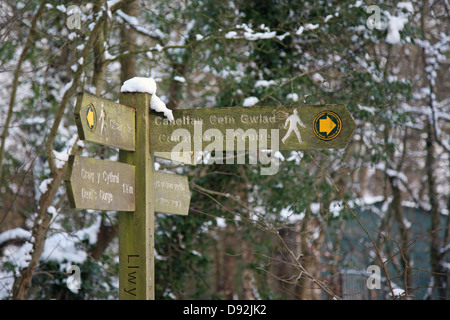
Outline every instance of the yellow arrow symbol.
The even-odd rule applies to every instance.
[[[319,131],[322,132],[326,132],[327,136],[336,126],[336,125],[327,115],[326,119],[320,119],[319,122]]]
[[[94,113],[92,109],[89,109],[87,115],[87,119],[89,127],[92,127],[93,126],[95,122],[94,121]]]

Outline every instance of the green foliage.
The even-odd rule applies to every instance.
[[[290,298],[289,294],[273,289],[270,275],[273,257],[287,258],[279,234],[288,237],[294,225],[307,218],[313,220],[334,240],[343,234],[338,226],[351,222],[353,218],[342,204],[338,211],[330,210],[330,204],[344,202],[340,194],[322,171],[326,171],[342,191],[343,198],[350,202],[359,196],[355,174],[361,167],[388,166],[403,149],[401,142],[406,126],[423,124],[417,115],[404,110],[403,104],[412,101],[420,81],[393,69],[398,47],[385,43],[387,30],[368,30],[366,5],[354,0],[332,1],[256,0],[216,1],[210,0],[139,2],[137,52],[128,53],[137,57],[138,75],[158,78],[158,94],[166,101],[178,101],[178,108],[240,106],[247,97],[253,96],[259,99],[258,105],[346,104],[358,127],[347,149],[304,152],[279,152],[275,155],[281,159],[278,174],[267,176],[260,175],[261,164],[223,164],[200,165],[175,171],[189,176],[192,191],[191,208],[188,217],[157,214],[155,229],[156,273],[156,299],[224,299],[226,294],[214,285],[224,259],[235,259],[234,281],[235,295],[241,295],[244,274],[249,270],[255,275],[255,290],[262,299]],[[70,31],[65,24],[67,16],[59,1],[49,1],[39,22],[37,33],[26,56],[26,63],[20,76],[20,84],[10,134],[14,138],[5,152],[3,163],[6,174],[0,182],[3,196],[0,207],[25,193],[32,200],[16,209],[28,217],[19,227],[29,228],[39,205],[40,183],[51,176],[44,146],[67,84],[71,81],[96,19],[92,6],[81,1],[72,2],[82,7],[82,29]],[[32,283],[31,299],[117,299],[117,245],[114,241],[109,249],[96,261],[89,257],[80,267],[82,274],[82,289],[76,294],[67,288],[64,266],[70,262],[42,261]],[[1,32],[0,67],[4,73],[12,71],[28,35],[28,22],[40,3],[32,1],[22,8],[12,1],[7,1],[12,13],[19,13],[23,20],[8,33]],[[121,42],[120,29],[126,22],[115,13],[109,21],[104,43],[110,60],[103,97],[116,100],[119,92]],[[73,212],[68,209],[63,186],[51,204],[60,209],[52,232],[71,234],[96,224],[99,213],[85,210]],[[72,96],[53,146],[55,151],[66,152],[76,133],[73,118],[74,100]],[[93,92],[94,54],[89,52],[78,90]],[[116,159],[118,150],[86,143],[84,155],[106,159]],[[412,16],[400,34],[407,44],[414,44],[414,39],[426,39]],[[396,1],[383,1],[380,6],[392,15],[400,13]],[[91,252],[92,246],[87,239],[79,239],[79,249],[83,254]],[[275,36],[249,40],[249,30],[255,33],[275,32]],[[3,272],[17,272],[17,266],[9,260],[2,264]],[[31,186],[16,194],[13,189],[24,181]],[[103,218],[115,224],[115,213],[101,213]],[[247,244],[251,257],[243,258],[242,243]],[[7,113],[6,98],[0,105],[2,117]],[[354,261],[343,259],[339,267],[348,268]],[[349,252],[351,244],[345,243],[339,254]],[[231,231],[235,243],[223,243]],[[7,88],[0,88],[1,98],[7,97]],[[182,76],[187,82],[175,82],[174,76]],[[32,169],[23,169],[36,160]],[[230,37],[228,32],[235,32],[239,37]],[[329,258],[326,267],[335,262]],[[386,22],[387,13],[381,17]]]
[[[52,261],[42,264],[41,269],[43,271],[33,277],[32,284],[31,299],[45,300],[52,299],[65,300],[114,299],[118,299],[117,285],[118,263],[113,261],[112,257],[108,254],[104,254],[98,261],[89,258],[81,265],[76,265],[80,268],[81,274],[81,282],[79,290],[70,290],[67,286],[67,279],[72,275],[60,269],[64,266],[68,266],[67,262],[62,264]]]

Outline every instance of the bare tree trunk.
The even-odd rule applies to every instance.
[[[33,248],[31,256],[31,260],[28,266],[22,270],[20,276],[16,278],[13,287],[13,300],[20,300],[27,299],[29,294],[29,288],[32,277],[41,257],[44,247],[48,229],[53,216],[47,213],[47,209],[51,204],[61,182],[64,176],[66,165],[63,168],[55,172],[52,178],[53,178],[47,192],[42,195],[39,202],[39,208],[33,229],[32,236],[35,240],[33,244]]]
[[[391,175],[386,178],[389,181],[393,198],[390,206],[390,210],[398,225],[400,236],[400,241],[396,243],[399,247],[400,253],[400,257],[402,261],[401,265],[402,265],[404,275],[403,279],[404,281],[405,295],[408,296],[408,286],[412,286],[412,274],[409,250],[409,228],[403,214],[402,201],[402,194],[400,188],[400,184],[401,182],[398,176]],[[403,135],[403,150],[397,165],[396,171],[400,173],[402,171],[408,148],[407,140],[408,136],[408,131],[406,128]],[[395,163],[395,160],[391,158],[391,163]]]
[[[221,245],[222,241],[220,232],[218,232],[217,235],[217,243],[215,247],[214,248],[214,266],[215,270],[214,274],[215,280],[215,293],[219,293],[222,291],[223,285],[221,274],[221,272],[223,269],[222,256]]]
[[[341,219],[339,222],[339,226],[336,234],[336,238],[333,244],[333,261],[330,267],[330,273],[332,277],[331,280],[330,287],[337,295],[342,297],[343,292],[342,289],[342,275],[339,269],[339,262],[341,257],[340,255],[341,243],[342,237],[344,233],[344,221]]]
[[[103,27],[99,32],[93,47],[94,59],[94,67],[92,81],[93,84],[96,89],[96,95],[100,96],[104,86],[105,78],[106,74],[107,64],[105,57],[105,40],[108,30],[108,22],[109,21],[105,20]],[[101,11],[103,1],[99,0],[94,7],[94,12],[97,13]]]
[[[315,245],[311,240],[314,228],[314,219],[309,212],[303,220],[301,230],[301,251],[304,255],[302,259],[302,264],[305,270],[306,270],[310,273],[310,277],[302,277],[297,291],[301,300],[321,300],[321,291],[317,284],[311,278],[320,279],[320,256],[314,247]]]
[[[448,253],[450,250],[450,214],[447,214],[445,229],[444,239],[443,239],[440,253],[441,257],[441,261],[445,261],[445,257]],[[447,268],[446,272],[446,275],[443,275],[442,280],[443,284],[441,289],[442,291],[441,295],[442,299],[447,300],[448,298],[448,292],[450,277],[450,273]],[[447,195],[447,209],[449,213],[450,211],[450,196]]]
[[[253,300],[257,297],[255,295],[256,289],[255,285],[256,283],[253,271],[250,267],[252,263],[254,256],[252,245],[247,232],[243,232],[243,236],[240,240],[241,243],[242,257],[244,268],[242,276],[242,288],[243,292],[242,299],[247,300]],[[247,203],[248,197],[248,185],[251,184],[246,173],[245,169],[239,165],[238,170],[243,180],[243,182],[238,183],[236,189],[238,189],[239,199]],[[245,220],[250,220],[250,214],[247,208],[241,210],[243,216]],[[246,224],[242,224],[241,228],[247,228]]]
[[[222,273],[223,277],[223,285],[222,292],[227,300],[231,300],[234,298],[235,288],[234,282],[236,271],[236,259],[235,254],[237,245],[236,242],[236,229],[234,223],[230,222],[226,224],[225,237],[225,251],[229,251],[224,253],[223,264],[223,269]]]
[[[430,207],[431,228],[430,233],[431,237],[430,246],[430,259],[431,269],[433,273],[434,281],[434,286],[432,292],[428,298],[432,299],[434,291],[437,287],[438,291],[438,298],[445,299],[447,295],[447,280],[446,271],[443,265],[443,261],[444,255],[440,252],[441,242],[439,234],[440,216],[436,180],[434,175],[435,163],[435,147],[437,135],[436,130],[437,123],[435,123],[434,110],[434,102],[432,97],[435,93],[432,81],[428,78],[429,93],[428,98],[428,102],[431,112],[427,122],[426,129],[427,136],[426,143],[426,160],[425,169],[427,177],[427,188]],[[427,1],[424,1],[421,9],[421,23],[422,33],[426,36],[426,24],[425,20],[426,10],[429,9]],[[427,55],[426,48],[422,48],[422,59],[424,70],[424,75],[429,74],[426,70],[427,65]]]
[[[301,251],[304,255],[302,261],[303,266],[306,270],[310,270],[309,250],[308,239],[307,241],[308,233],[308,229],[310,217],[310,213],[307,213],[304,218],[301,225]],[[311,300],[310,284],[310,280],[304,277],[300,279],[298,288],[297,292],[300,300]]]
[[[178,106],[179,97],[178,97],[182,84],[182,83],[178,81],[172,80],[170,83],[168,95],[169,97],[169,101],[167,105],[168,108],[173,110],[177,108]],[[187,54],[184,55],[185,62],[183,63],[174,62],[173,65],[173,77],[178,76],[184,77],[186,72]]]
[[[408,295],[408,287],[412,286],[412,275],[410,262],[409,245],[409,232],[408,228],[404,219],[402,207],[401,203],[402,199],[400,190],[399,185],[400,182],[398,178],[394,177],[390,177],[389,179],[392,189],[393,198],[390,209],[392,210],[392,214],[395,218],[399,227],[400,239],[399,243],[400,257],[403,261],[402,260],[402,265],[404,274],[404,278],[405,294]]]
[[[121,81],[122,83],[127,80],[136,76],[137,75],[136,68],[136,54],[127,54],[120,59],[121,67]],[[121,51],[122,53],[135,51],[136,45],[135,47],[137,35],[136,31],[132,28],[128,27],[124,24],[121,28],[120,34],[121,38]],[[137,17],[138,11],[138,1],[134,1],[124,7],[123,12],[131,16]]]
[[[440,253],[440,239],[439,234],[440,214],[438,206],[435,177],[434,176],[434,135],[430,121],[428,121],[427,128],[426,150],[427,154],[426,159],[426,168],[428,192],[429,203],[431,208],[430,213],[431,223],[430,234],[431,238],[430,245],[430,259],[431,269],[433,273],[434,281],[434,289],[438,288],[439,298],[443,299],[446,295],[446,272],[442,265],[442,259],[443,257]],[[432,299],[433,293],[427,298]]]
[[[254,293],[255,289],[255,280],[253,272],[249,267],[253,257],[253,251],[251,245],[247,239],[243,239],[241,244],[242,252],[242,257],[244,264],[244,268],[242,278],[243,293],[242,300],[253,300],[256,298]]]
[[[118,232],[118,226],[117,224],[110,226],[104,223],[103,218],[101,222],[100,228],[97,235],[97,241],[96,245],[91,251],[91,255],[93,259],[98,260],[109,245],[111,241],[115,238]]]

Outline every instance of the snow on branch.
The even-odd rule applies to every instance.
[[[26,240],[31,238],[31,232],[21,228],[15,228],[6,231],[2,233],[0,233],[0,246],[8,242],[21,239],[22,240]]]
[[[146,28],[140,25],[138,20],[136,17],[128,15],[121,10],[119,9],[117,13],[120,19],[125,22],[131,27],[141,34],[148,36],[154,39],[159,40],[162,38],[162,32],[158,29],[157,29],[153,31]]]
[[[277,35],[276,31],[272,31],[267,27],[265,25],[261,25],[260,28],[263,32],[256,32],[245,23],[240,25],[236,25],[237,32],[233,30],[226,33],[224,37],[227,39],[244,39],[250,41],[254,41],[264,39],[271,39],[276,38],[281,41],[287,36],[291,34],[287,33],[281,35]]]

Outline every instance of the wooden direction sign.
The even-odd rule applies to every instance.
[[[131,165],[122,163],[75,156],[70,156],[68,169],[66,172],[66,185],[68,192],[69,202],[72,208],[102,210],[131,211],[135,211],[135,167]],[[155,211],[165,213],[187,215],[189,211],[190,199],[190,192],[187,177],[156,171],[154,173],[153,196],[155,207]]]
[[[75,119],[81,141],[84,140],[118,148],[124,150],[135,151],[135,109],[126,106],[109,100],[104,99],[85,93],[80,93],[77,98],[77,102],[75,110]]]
[[[156,212],[169,213],[183,215],[187,215],[189,211],[190,199],[190,191],[187,177],[158,171],[154,171],[154,186],[153,190],[155,203],[154,208]]]
[[[174,121],[169,121],[159,113],[151,112],[150,117],[150,147],[153,152],[166,152],[183,150],[198,151],[204,151],[206,146],[214,142],[217,148],[220,144],[223,150],[248,150],[256,145],[258,149],[271,149],[273,139],[278,143],[278,150],[321,149],[338,149],[346,146],[356,126],[350,114],[344,105],[305,105],[301,106],[249,107],[186,109],[173,110]]]
[[[76,156],[70,156],[65,179],[69,201],[71,208],[85,209],[131,211],[135,211],[135,167],[132,165],[116,162]]]

